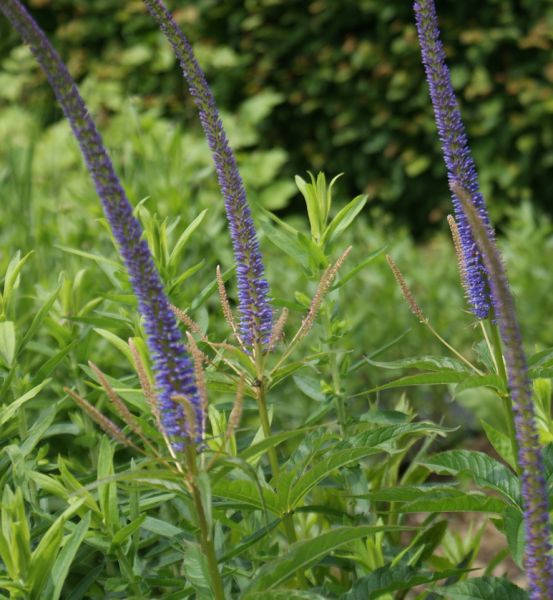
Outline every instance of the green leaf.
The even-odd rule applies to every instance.
[[[481,452],[462,450],[450,450],[423,460],[419,463],[436,472],[457,475],[461,473],[468,473],[478,485],[498,491],[501,495],[515,505],[521,506],[520,484],[516,475],[505,466],[496,460]]]
[[[196,596],[197,600],[213,600],[214,598],[210,583],[211,580],[207,563],[207,559],[201,550],[198,544],[187,542],[182,566],[186,579],[192,586],[196,592]]]
[[[306,253],[297,239],[297,237],[293,237],[289,234],[277,229],[264,219],[261,223],[262,230],[269,240],[278,248],[293,259],[304,268],[308,269],[308,259]]]
[[[46,379],[36,386],[8,405],[0,408],[0,425],[3,425],[12,418],[19,409],[27,402],[37,396],[44,387],[50,383],[51,379]]]
[[[462,373],[449,370],[441,370],[441,371],[416,375],[411,375],[400,378],[396,380],[369,390],[367,393],[372,393],[383,390],[409,386],[424,385],[442,385],[462,382],[467,376],[466,372]]]
[[[394,508],[394,512],[404,513],[421,512],[486,512],[503,514],[506,508],[505,501],[476,492],[465,492],[449,486],[429,485],[422,485],[418,486],[403,486],[382,489],[368,494],[362,494],[361,496],[375,501],[398,502],[402,505]]]
[[[192,235],[200,225],[203,221],[207,212],[207,209],[203,209],[199,214],[188,226],[181,235],[177,241],[169,257],[168,264],[173,264],[178,258],[181,251],[185,247]]]
[[[93,330],[109,342],[124,355],[127,360],[130,364],[134,364],[132,354],[129,347],[127,343],[117,336],[111,332],[105,329],[101,328],[94,328]]]
[[[26,347],[27,343],[31,340],[42,324],[58,297],[61,286],[60,284],[42,306],[33,318],[31,323],[22,338],[17,351],[20,352]]]
[[[170,539],[184,536],[185,531],[169,523],[156,518],[147,516],[142,523],[142,528],[161,537]]]
[[[288,493],[288,497],[286,505],[280,507],[283,512],[289,512],[294,509],[307,493],[321,481],[328,476],[334,471],[340,468],[369,456],[382,452],[382,449],[372,446],[367,447],[355,448],[348,448],[341,450],[334,451],[331,456],[318,462],[306,473],[302,475],[292,486]],[[278,479],[275,484],[278,489],[279,486]]]
[[[64,347],[42,365],[33,378],[32,382],[36,384],[43,380],[53,372],[57,366],[67,355],[72,350],[80,343],[80,340],[76,339]]]
[[[224,564],[233,557],[238,556],[247,549],[255,544],[272,531],[283,521],[279,518],[272,521],[272,522],[258,530],[244,539],[240,544],[231,549],[223,556],[219,558],[218,562]]]
[[[494,389],[500,393],[507,393],[507,388],[505,380],[497,374],[488,374],[486,375],[474,375],[467,378],[456,386],[455,391],[455,396],[466,390],[481,387],[488,387]]]
[[[323,235],[323,243],[331,243],[348,227],[363,208],[368,200],[368,196],[364,195],[359,195],[348,203],[348,204],[339,211],[326,229]]]
[[[119,516],[117,492],[117,483],[111,479],[114,473],[113,457],[114,449],[110,439],[106,436],[102,436],[99,449],[97,470],[98,488],[98,498],[105,522],[111,532],[116,532],[119,528]]]
[[[10,368],[15,354],[16,342],[15,323],[12,321],[0,322],[0,357],[3,359],[6,366]]]
[[[213,488],[213,496],[220,497],[236,501],[247,505],[253,508],[261,510],[269,510],[278,516],[280,513],[280,508],[278,504],[276,495],[273,490],[266,486],[262,487],[257,483],[243,479],[217,481]]]
[[[342,596],[340,600],[370,600],[378,597],[382,594],[403,590],[409,590],[414,587],[423,584],[434,582],[464,572],[451,570],[441,572],[433,573],[409,566],[403,565],[397,566],[385,566],[377,569],[368,575],[358,580],[350,591]]]
[[[276,590],[257,592],[248,595],[248,598],[260,600],[327,600],[326,597],[314,592],[288,589],[284,589],[280,590]]]
[[[71,516],[77,512],[84,503],[84,499],[78,499],[69,506],[56,520],[42,537],[38,545],[34,550],[31,557],[31,565],[29,571],[29,583],[34,593],[34,597],[39,598],[45,586],[47,580],[52,574],[53,567],[58,556],[60,550],[63,532],[66,522]]]
[[[316,564],[326,556],[338,548],[353,541],[372,535],[381,531],[398,531],[403,528],[389,527],[356,526],[358,527],[339,527],[323,533],[312,539],[298,542],[292,545],[288,553],[266,564],[260,569],[243,597],[246,600],[256,596],[253,594],[276,588],[295,575],[297,571],[303,571]]]
[[[59,597],[73,561],[79,548],[83,541],[90,525],[91,513],[87,512],[85,516],[73,530],[71,534],[65,539],[63,547],[56,560],[53,566],[51,579],[53,583],[53,587],[52,594],[47,597],[53,600],[57,600]]]
[[[519,587],[504,578],[485,576],[486,577],[475,578],[459,582],[449,586],[435,589],[434,592],[445,597],[450,600],[528,600],[529,597],[527,593]]]
[[[512,443],[509,436],[495,428],[491,425],[483,420],[481,420],[481,424],[488,439],[491,444],[500,457],[514,469],[516,469],[517,462],[514,455]]]
[[[4,310],[6,310],[10,303],[13,290],[18,288],[19,284],[19,276],[21,271],[25,264],[34,253],[33,250],[20,259],[20,253],[18,250],[8,265],[4,281],[4,289],[2,301],[3,302]]]
[[[262,440],[260,442],[253,444],[239,453],[239,458],[246,460],[252,459],[265,452],[270,448],[276,447],[282,443],[299,435],[302,435],[310,431],[313,428],[305,427],[299,429],[280,432]]]
[[[523,568],[523,563],[525,544],[524,517],[522,512],[520,509],[513,507],[509,507],[505,513],[503,524],[511,556],[515,562],[519,567]]]
[[[437,356],[421,356],[417,357],[411,357],[387,362],[371,360],[368,356],[363,359],[371,365],[386,369],[405,369],[410,368],[429,371],[453,371],[461,373],[473,372],[467,365],[453,358]]]
[[[112,549],[122,544],[140,528],[146,518],[146,515],[142,515],[137,518],[118,530],[117,530],[112,539],[111,543]]]

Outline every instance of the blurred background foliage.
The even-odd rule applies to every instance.
[[[345,172],[337,185],[337,210],[358,193],[367,193],[370,199],[363,216],[342,240],[355,246],[348,263],[352,267],[384,244],[407,276],[425,313],[444,336],[469,354],[474,334],[458,282],[452,248],[444,227],[450,201],[409,2],[372,0],[314,1],[248,0],[244,2],[192,1],[167,2],[192,43],[212,85],[241,168],[262,237],[264,233],[262,207],[276,211],[307,234],[304,203],[293,182],[293,174],[323,170],[330,176]],[[50,36],[76,78],[102,132],[133,204],[144,202],[140,215],[143,221],[168,219],[173,242],[203,209],[207,209],[205,220],[177,262],[180,272],[191,275],[169,292],[175,305],[192,308],[192,315],[203,324],[215,319],[215,329],[226,334],[215,296],[195,307],[194,302],[213,278],[216,264],[232,267],[230,245],[209,153],[179,69],[167,44],[138,0],[27,0],[27,4]],[[129,366],[96,329],[106,323],[124,339],[131,331],[132,300],[119,289],[120,276],[106,260],[118,260],[76,145],[47,84],[30,54],[2,19],[0,26],[0,263],[2,273],[15,252],[35,250],[21,283],[21,296],[30,309],[17,314],[18,328],[25,330],[32,313],[59,284],[64,294],[49,318],[52,331],[29,347],[38,366],[52,354],[52,338],[62,347],[69,339],[78,339],[58,381],[77,381],[80,365],[91,359],[124,370]],[[521,312],[525,336],[537,348],[553,345],[553,300],[550,289],[553,242],[549,181],[553,158],[553,0],[471,0],[463,3],[438,1],[444,41],[482,183],[494,219],[505,236],[500,240]],[[441,351],[402,303],[395,282],[381,256],[347,285],[342,306],[353,361],[368,355],[412,328],[411,332],[383,355],[388,359]],[[289,301],[293,292],[314,293],[314,284],[265,236],[262,242],[274,298]],[[353,394],[371,388],[390,374],[366,365],[349,391]],[[425,391],[426,408],[443,401],[443,389]],[[176,277],[161,271],[167,282]]]
[[[251,168],[260,187],[273,183],[259,199],[270,209],[298,210],[290,178],[309,169],[345,174],[342,184],[349,195],[368,192],[374,209],[382,210],[420,236],[442,220],[449,209],[449,198],[413,22],[411,2],[369,0],[315,1],[291,0],[249,0],[244,2],[196,0],[167,2],[194,45],[221,107],[236,118],[229,125],[235,146],[254,154],[244,173]],[[461,102],[483,188],[496,221],[505,216],[507,206],[525,199],[550,211],[549,174],[553,164],[553,0],[500,0],[453,2],[444,0],[437,4],[453,80]],[[192,106],[171,51],[138,0],[28,0],[28,5],[53,39],[101,123],[118,116],[130,98],[138,111],[175,119],[191,132],[198,130]],[[2,21],[0,25],[0,100],[4,115],[7,106],[30,110],[43,123],[51,123],[61,116],[33,60]],[[3,118],[2,138],[6,139],[6,126]]]

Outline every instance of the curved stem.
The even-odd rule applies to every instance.
[[[490,339],[493,360],[498,374],[508,386],[508,377],[503,356],[501,338],[498,326],[490,317],[488,320],[490,328],[491,340]],[[508,433],[510,438],[514,458],[518,457],[518,444],[516,434],[513,409],[510,395],[506,393],[501,395],[504,410]]]

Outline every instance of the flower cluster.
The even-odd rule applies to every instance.
[[[535,424],[535,415],[530,382],[528,376],[528,367],[513,299],[499,252],[493,238],[489,234],[489,227],[483,222],[471,202],[471,194],[455,181],[451,188],[460,201],[488,271],[494,310],[504,346],[505,360],[508,372],[509,386],[515,419],[515,427],[518,446],[518,462],[520,467],[525,519],[526,549],[525,564],[529,581],[532,600],[549,600],[553,584],[553,560],[551,552],[547,488],[543,474],[543,463],[538,435]]]
[[[441,144],[450,183],[458,182],[471,194],[471,200],[485,225],[490,223],[484,199],[479,190],[478,178],[475,166],[470,150],[459,107],[451,81],[449,70],[445,62],[445,53],[441,40],[434,0],[420,0],[414,3],[416,22],[422,57]],[[452,198],[461,241],[466,272],[467,295],[476,318],[483,319],[489,315],[491,304],[490,293],[485,265],[457,196],[453,193]]]
[[[199,115],[213,158],[220,187],[222,191],[233,247],[237,273],[241,336],[246,345],[267,344],[272,326],[272,313],[269,303],[269,287],[264,275],[264,267],[257,237],[243,182],[237,167],[236,159],[228,142],[215,101],[204,74],[196,59],[190,44],[161,0],[143,0],[172,46],[179,61],[195,103],[199,111]]]
[[[117,177],[100,135],[66,67],[42,31],[18,0],[1,0],[0,9],[29,46],[45,73],[77,139],[129,274],[131,283],[137,297],[153,361],[163,426],[167,434],[173,438],[178,448],[189,436],[189,432],[194,431],[199,437],[203,420],[201,403],[198,396],[192,365],[181,339],[180,333],[147,244],[142,238],[141,226],[133,214],[133,210]],[[186,412],[181,403],[175,402],[175,397],[184,397],[193,407],[197,423],[187,423]]]

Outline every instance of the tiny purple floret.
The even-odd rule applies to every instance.
[[[417,29],[425,71],[439,136],[450,183],[457,181],[471,194],[472,202],[484,223],[489,225],[490,221],[483,196],[480,192],[476,169],[469,146],[459,107],[451,81],[449,70],[445,62],[445,52],[441,40],[434,0],[421,0],[414,3]],[[491,305],[491,300],[487,274],[485,266],[458,198],[453,192],[452,199],[460,236],[467,276],[468,298],[475,316],[481,320],[489,316]]]
[[[149,11],[172,46],[179,61],[190,92],[198,109],[200,119],[214,162],[218,180],[222,193],[233,247],[237,273],[238,307],[240,314],[240,328],[242,339],[247,346],[267,344],[272,328],[272,312],[269,302],[269,286],[265,276],[264,265],[250,208],[247,202],[245,188],[237,166],[236,159],[227,138],[216,103],[205,76],[186,37],[162,1],[158,0],[144,0]]]

